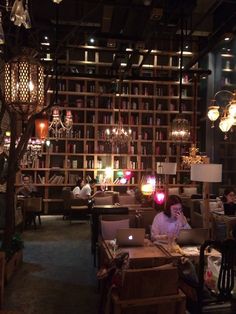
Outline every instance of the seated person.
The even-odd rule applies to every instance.
[[[101,191],[98,191],[92,194],[92,190],[94,187],[96,183],[96,180],[92,179],[88,182],[88,183],[83,186],[79,194],[78,198],[84,199],[87,200],[93,199],[92,198],[96,195],[104,192]]]
[[[72,191],[75,198],[80,198],[80,194],[81,190],[85,184],[84,181],[84,179],[80,178],[77,180],[76,187],[72,190],[74,191]]]
[[[22,179],[23,186],[17,189],[16,194],[19,195],[26,197],[29,197],[38,196],[37,189],[31,182],[30,177],[29,175],[24,175]]]
[[[233,188],[228,188],[224,190],[224,193],[222,199],[223,206],[224,210],[224,214],[227,215],[235,215],[236,213],[236,196],[235,192]]]
[[[182,208],[182,202],[180,198],[176,195],[170,195],[168,199],[167,200],[166,205],[164,211],[161,212],[156,215],[153,221],[151,228],[151,238],[153,241],[158,240],[167,240],[167,237],[170,232],[175,234],[175,237],[177,237],[180,230],[181,229],[191,229],[191,228],[186,219],[186,218],[183,213]]]

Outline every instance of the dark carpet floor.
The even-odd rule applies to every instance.
[[[5,288],[4,309],[18,310],[19,313],[30,314],[93,314],[97,313],[99,297],[97,289],[96,270],[93,266],[93,259],[90,250],[90,226],[88,222],[83,222],[75,221],[71,224],[67,221],[63,221],[61,216],[47,216],[42,218],[42,226],[36,230],[26,230],[23,234],[23,238],[25,242],[24,257],[24,263]]]

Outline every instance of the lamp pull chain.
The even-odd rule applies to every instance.
[[[196,74],[194,76],[194,93],[193,97],[194,95],[193,107],[194,105],[193,110],[193,144],[196,144],[196,135],[197,129],[196,131],[197,121],[197,113],[196,115],[197,107],[197,101],[198,93],[197,89],[198,87],[197,82],[198,84],[198,78]]]
[[[56,20],[55,37],[55,88],[56,86],[55,95],[55,103],[58,104],[58,63],[57,50],[58,34],[58,28],[59,12],[59,6],[57,6],[56,11]]]
[[[5,3],[7,4],[5,4],[7,13],[10,9],[9,6],[9,0],[5,0],[7,1]]]
[[[181,15],[181,31],[180,48],[180,74],[179,80],[180,84],[179,89],[179,113],[182,113],[182,85],[183,69],[182,71],[183,63],[183,49],[184,41],[183,24],[183,15]]]

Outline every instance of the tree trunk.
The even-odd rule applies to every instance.
[[[14,188],[15,190],[15,186],[16,168],[14,163],[9,169],[9,174],[7,182],[6,205],[7,204],[5,219],[5,227],[3,241],[3,248],[10,248],[11,244],[12,238],[15,232],[15,193]]]
[[[15,232],[15,183],[18,161],[15,144],[17,136],[17,132],[15,124],[16,122],[16,114],[11,114],[10,118],[11,140],[8,159],[8,176],[7,180],[6,201],[5,226],[3,239],[3,243],[2,245],[3,249],[7,251],[11,249],[12,238]]]

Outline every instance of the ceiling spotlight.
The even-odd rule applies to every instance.
[[[53,2],[58,4],[63,0],[52,0]]]
[[[230,37],[225,37],[224,39],[225,41],[229,41],[230,39]]]
[[[92,36],[89,40],[90,43],[93,44],[95,43],[95,40]]]

